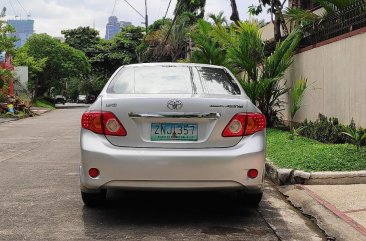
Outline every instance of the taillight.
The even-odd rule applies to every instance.
[[[251,135],[266,128],[266,120],[264,115],[259,113],[237,113],[231,120],[222,133],[223,138],[224,137],[234,137]]]
[[[126,130],[116,116],[111,112],[100,112],[92,111],[90,112],[85,112],[82,116],[81,122],[82,128],[90,130],[98,134],[110,135],[115,136],[126,136],[127,134]]]

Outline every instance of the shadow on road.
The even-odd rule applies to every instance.
[[[242,208],[236,200],[236,193],[224,192],[160,192],[114,191],[110,191],[107,195],[108,201],[104,207],[96,208],[88,208],[84,206],[82,215],[86,235],[96,239],[104,237],[102,233],[108,230],[109,234],[114,230],[120,230],[133,229],[141,232],[141,234],[150,230],[150,235],[157,230],[169,232],[181,233],[184,237],[189,236],[188,232],[197,232],[204,235],[230,235],[244,233],[249,233],[253,235],[268,235],[269,231],[260,215],[255,209],[247,208]]]

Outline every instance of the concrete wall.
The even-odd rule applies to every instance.
[[[319,47],[311,49],[295,55],[293,65],[287,73],[287,84],[289,85],[295,80],[301,77],[308,77],[308,88],[305,95],[302,107],[295,117],[295,121],[302,121],[306,118],[312,120],[317,119],[319,112],[329,117],[337,117],[343,123],[348,124],[353,117],[357,125],[366,127],[366,33],[363,33],[347,38]],[[285,119],[288,119],[288,111],[285,112]]]
[[[266,41],[274,39],[274,26],[272,22],[269,23],[265,26],[262,28],[261,29],[262,33],[261,36],[263,41]]]
[[[16,66],[14,72],[14,76],[21,84],[24,88],[27,88],[28,82],[28,66]]]
[[[17,94],[19,95],[28,93],[28,67],[26,66],[17,66],[16,68],[15,66],[14,75],[15,80],[14,83],[14,89],[16,93]]]

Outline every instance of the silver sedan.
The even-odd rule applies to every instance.
[[[81,126],[81,156],[80,179],[82,199],[87,206],[101,205],[106,198],[106,189],[129,189],[188,190],[227,189],[236,191],[240,200],[246,205],[256,206],[261,200],[263,189],[265,150],[265,132],[266,122],[265,118],[246,95],[239,83],[228,69],[218,66],[194,64],[158,63],[122,66],[112,76],[93,105],[82,115]]]

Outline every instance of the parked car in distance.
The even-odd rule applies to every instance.
[[[78,103],[86,103],[86,95],[78,95],[77,102]]]
[[[54,99],[54,103],[56,104],[60,104],[60,103],[64,105],[65,105],[66,101],[66,97],[62,95],[56,95]]]
[[[95,206],[104,203],[108,189],[167,190],[230,190],[237,192],[239,200],[245,205],[257,206],[262,197],[264,183],[265,145],[265,134],[266,122],[265,118],[246,95],[239,83],[228,69],[218,66],[196,64],[160,63],[130,65],[120,67],[106,84],[99,97],[82,116],[80,141],[81,146],[80,186],[82,199],[87,206]]]
[[[86,102],[87,104],[91,104],[94,103],[94,102],[96,99],[95,95],[87,95],[86,98]]]

